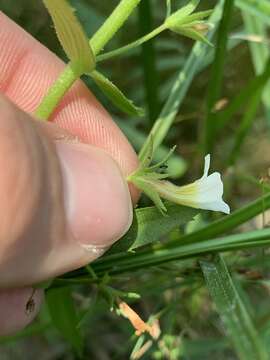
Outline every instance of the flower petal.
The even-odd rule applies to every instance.
[[[208,210],[216,211],[220,211],[229,215],[230,211],[229,206],[222,200],[223,192],[223,184],[220,173],[216,172],[209,175],[208,174],[210,166],[210,155],[208,154],[205,158],[205,163],[203,176],[199,179],[192,183],[184,186],[177,186],[167,181],[157,181],[153,180],[151,184],[159,194],[162,197],[170,201],[187,206]]]
[[[202,178],[207,177],[209,172],[210,166],[210,154],[207,154],[205,157],[204,170]]]

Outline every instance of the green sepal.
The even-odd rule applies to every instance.
[[[153,202],[159,211],[164,215],[166,215],[167,210],[157,191],[149,184],[145,180],[143,177],[138,177],[134,176],[136,177],[131,178],[131,180],[135,186],[144,192]]]
[[[99,88],[114,105],[121,110],[129,115],[138,116],[143,116],[144,114],[144,110],[134,105],[132,101],[127,98],[117,87],[116,85],[115,85],[101,73],[95,70],[88,74],[94,81]]]
[[[212,47],[213,47],[213,45],[202,33],[198,31],[193,29],[192,27],[188,27],[180,26],[179,28],[177,27],[171,28],[172,31],[176,33],[190,38],[194,40],[203,42]]]
[[[135,185],[139,189],[145,193],[153,202],[161,213],[164,215],[166,215],[167,210],[160,196],[151,183],[151,182],[156,181],[160,181],[160,180],[168,178],[169,174],[165,173],[166,174],[155,172],[156,168],[157,169],[165,163],[171,155],[175,149],[175,146],[172,148],[164,159],[158,163],[152,166],[149,166],[152,160],[153,154],[153,142],[154,141],[150,140],[143,162],[139,165],[138,169],[127,178],[127,180]]]
[[[179,23],[188,17],[197,7],[200,1],[201,0],[193,0],[188,3],[188,4],[177,11],[171,15],[166,19],[166,23],[169,28],[177,23]]]

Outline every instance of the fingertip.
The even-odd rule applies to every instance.
[[[76,241],[85,246],[91,245],[98,246],[107,247],[116,241],[127,231],[131,224],[133,215],[130,195],[126,181],[118,165],[107,153],[100,149],[89,145],[57,142],[56,147],[60,162],[62,172],[65,209],[69,225],[72,233]]]

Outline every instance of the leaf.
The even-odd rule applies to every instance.
[[[249,46],[256,74],[258,75],[262,73],[269,56],[270,55],[269,46],[267,43],[267,26],[258,18],[249,14],[242,10],[242,14],[246,31],[248,35],[249,34],[256,36],[262,40],[258,43],[254,42],[249,42]],[[268,122],[270,122],[270,82],[269,80],[266,86],[262,95],[262,99],[266,112]]]
[[[211,296],[216,306],[217,310],[226,329],[228,335],[233,344],[236,352],[241,360],[265,360],[268,358],[264,347],[261,341],[250,316],[244,304],[237,291],[223,258],[218,254],[212,262],[201,261],[200,264]]]
[[[269,0],[236,0],[236,6],[237,6],[242,10],[254,16],[261,21],[269,25],[270,23],[270,5]]]
[[[54,325],[59,331],[64,338],[69,342],[76,351],[79,356],[81,356],[83,351],[83,339],[81,334],[77,326],[79,319],[77,315],[76,311],[71,294],[71,290],[68,286],[63,288],[57,288],[49,289],[46,293],[46,300],[49,310],[52,321]]]
[[[163,237],[167,236],[171,231],[180,226],[187,224],[198,212],[198,210],[177,205],[168,203],[166,203],[167,213],[168,216],[164,217],[156,207],[148,207],[136,209],[134,213],[134,219],[131,227],[124,237],[114,245],[110,251],[110,253],[115,253],[127,250],[134,250],[140,247],[154,242],[157,243]]]
[[[98,71],[94,71],[89,74],[89,75],[95,82],[100,89],[111,101],[114,105],[124,112],[130,115],[141,116],[143,116],[144,112],[142,108],[136,107],[133,103],[133,102],[126,98],[126,96],[108,79],[102,74]]]
[[[72,8],[66,0],[43,0],[43,1],[51,16],[53,21],[57,36],[63,48],[71,62],[81,74],[92,71],[95,67],[95,58],[85,33],[80,23],[76,17]]]

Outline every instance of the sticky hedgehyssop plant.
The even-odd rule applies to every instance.
[[[103,256],[89,265],[37,286],[46,289],[46,300],[53,323],[75,350],[79,358],[83,356],[84,343],[81,328],[88,315],[88,310],[78,316],[72,300],[71,285],[95,285],[98,295],[108,303],[111,310],[129,320],[134,332],[131,342],[133,349],[129,358],[138,359],[144,356],[150,348],[159,350],[152,352],[153,359],[187,359],[180,351],[180,345],[175,343],[176,338],[164,333],[158,319],[171,311],[169,306],[153,314],[146,323],[128,302],[132,302],[140,298],[140,294],[113,288],[113,282],[123,275],[143,270],[143,281],[147,282],[148,270],[156,268],[163,274],[166,270],[167,263],[177,261],[180,266],[176,268],[175,285],[180,271],[193,271],[188,286],[192,294],[198,290],[203,276],[209,293],[226,331],[225,347],[230,347],[239,359],[252,360],[263,360],[268,358],[267,347],[258,325],[250,314],[244,291],[235,278],[231,276],[222,253],[230,251],[236,258],[239,251],[255,247],[270,246],[270,232],[268,228],[250,232],[221,236],[270,208],[269,188],[265,186],[267,193],[255,201],[231,213],[229,205],[223,200],[223,183],[219,172],[209,173],[211,156],[215,137],[244,102],[250,104],[235,135],[227,165],[233,165],[238,153],[270,74],[270,60],[265,61],[263,71],[217,116],[215,107],[221,96],[222,76],[226,51],[232,44],[227,38],[234,5],[244,11],[249,11],[255,6],[270,17],[270,8],[265,0],[228,0],[218,0],[212,10],[197,11],[200,0],[191,0],[175,12],[171,12],[171,0],[166,0],[167,13],[162,24],[137,40],[115,50],[104,52],[106,45],[122,26],[142,0],[122,0],[89,41],[76,15],[76,13],[67,0],[42,0],[52,19],[56,34],[69,60],[68,64],[42,100],[35,112],[35,116],[41,121],[48,120],[59,103],[77,79],[84,75],[91,78],[97,87],[116,108],[130,116],[143,118],[145,113],[141,107],[137,106],[102,73],[102,63],[138,47],[165,31],[173,32],[180,42],[184,37],[195,41],[188,57],[178,75],[159,115],[139,151],[139,167],[125,179],[136,186],[153,202],[155,206],[137,207],[134,211],[134,220],[127,234],[121,239]],[[201,177],[188,185],[178,186],[168,180],[171,176],[170,169],[164,172],[172,159],[177,159],[174,146],[165,157],[164,150],[158,160],[156,156],[175,119],[195,75],[207,65],[213,61],[206,107],[206,120],[202,128],[201,150],[204,155],[204,171]],[[206,224],[200,216],[200,209],[228,214]],[[26,306],[32,307],[32,297]],[[198,259],[198,265],[194,263],[192,259]],[[243,267],[246,259],[241,259]],[[200,359],[206,358],[201,353]]]
[[[103,36],[101,45],[97,35],[89,42],[73,10],[65,0],[56,1],[50,0],[44,0],[45,5],[51,15],[58,38],[70,61],[67,67],[60,77],[61,81],[57,81],[43,100],[35,113],[38,118],[46,120],[62,97],[76,79],[84,74],[90,76],[105,95],[120,109],[128,114],[143,115],[143,110],[137,107],[125,97],[123,93],[102,74],[96,70],[96,56],[109,39]],[[167,181],[162,181],[169,174],[158,174],[154,170],[165,162],[149,167],[147,166],[152,162],[153,146],[151,138],[145,157],[141,159],[140,168],[126,179],[135,185],[151,198],[160,211],[166,212],[166,208],[159,197],[162,197],[176,203],[198,208],[225,212],[229,214],[229,207],[222,200],[223,186],[218,173],[207,176],[210,165],[210,155],[206,157],[206,168],[202,178],[190,185],[178,188]],[[157,33],[167,29],[203,42],[210,44],[200,31],[208,26],[201,20],[210,15],[213,10],[193,13],[200,1],[192,1],[184,7],[167,17],[163,24],[159,27]],[[127,46],[126,50],[131,49],[132,45]],[[123,12],[128,11],[123,7]]]

